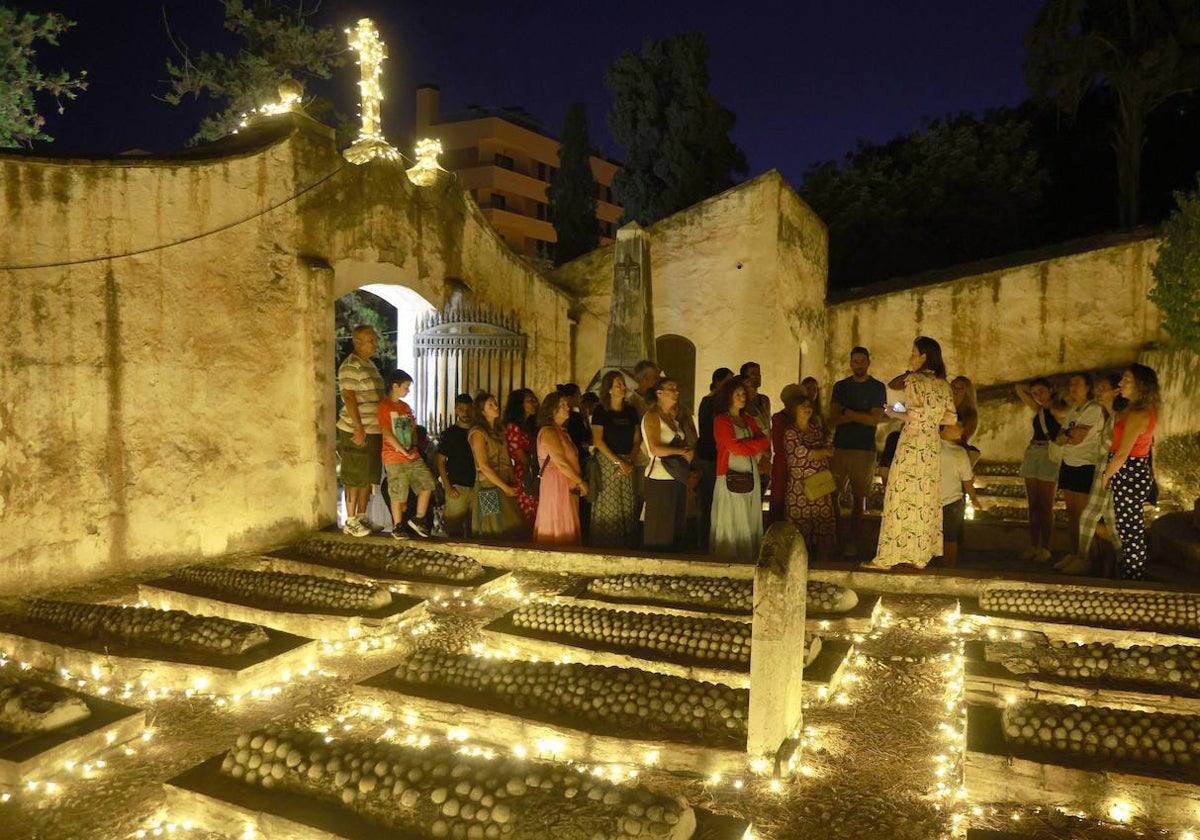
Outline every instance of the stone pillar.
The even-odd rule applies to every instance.
[[[798,741],[792,742],[793,734],[802,727],[802,698],[808,559],[804,540],[793,524],[784,522],[772,525],[765,535],[756,571],[754,587],[750,686],[747,751],[751,760],[766,759],[768,769],[774,768],[776,774],[786,774],[792,746],[798,751]]]
[[[645,230],[634,221],[617,230],[614,256],[612,290],[604,369],[614,368],[632,371],[638,361],[654,358],[654,344],[653,321],[650,306],[650,258],[649,237]]]

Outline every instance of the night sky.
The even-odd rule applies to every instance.
[[[1043,0],[1005,0],[999,3],[928,0],[904,3],[875,0],[721,3],[704,0],[612,0],[602,4],[529,0],[436,3],[401,0],[325,0],[315,20],[345,28],[364,15],[374,18],[392,56],[384,66],[384,132],[397,144],[410,135],[415,85],[428,82],[440,86],[443,114],[470,105],[523,105],[556,135],[571,100],[586,102],[594,142],[608,157],[621,157],[604,124],[610,100],[603,84],[604,70],[621,51],[638,48],[643,38],[700,30],[708,35],[713,92],[738,115],[733,138],[746,151],[752,176],[775,166],[797,186],[809,163],[841,156],[861,140],[881,141],[919,126],[922,118],[1019,102],[1029,95],[1022,76],[1023,40]],[[202,106],[173,107],[153,98],[165,90],[165,60],[174,53],[163,25],[164,12],[176,37],[196,50],[233,44],[222,28],[223,11],[217,0],[167,0],[163,3],[120,0],[51,0],[44,2],[2,2],[29,11],[58,10],[79,23],[56,49],[44,48],[40,62],[44,68],[87,69],[91,87],[61,115],[47,114],[54,152],[106,154],[137,148],[159,152],[184,145],[195,129]],[[326,89],[341,110],[353,114],[358,67],[351,65]]]

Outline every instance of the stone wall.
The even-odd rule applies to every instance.
[[[793,192],[778,173],[774,170],[649,226],[651,255],[651,302],[655,335],[679,334],[696,346],[696,382],[698,394],[705,393],[712,370],[723,365],[735,369],[747,360],[760,362],[766,391],[777,404],[780,388],[803,373],[817,373],[822,369],[824,348],[822,338],[828,238],[824,224]],[[573,372],[575,381],[586,382],[604,361],[612,276],[612,247],[606,247],[568,263],[551,274],[551,279],[576,296],[577,326]]]
[[[503,245],[450,175],[432,188],[413,187],[398,164],[349,165],[339,156],[327,128],[290,114],[220,143],[170,157],[88,161],[3,154],[0,251],[0,489],[0,592],[13,593],[274,544],[331,521],[335,513],[333,302],[337,296],[367,282],[403,283],[440,305],[449,278],[463,282],[477,300],[516,309],[531,337],[530,384],[543,391],[569,374],[567,298]]]
[[[1147,298],[1157,241],[1141,235],[1072,243],[1050,254],[1018,255],[1004,264],[929,282],[929,276],[863,290],[859,297],[830,305],[827,316],[826,353],[829,361],[822,383],[830,383],[847,375],[849,348],[861,344],[871,349],[873,375],[885,381],[907,368],[913,339],[921,334],[934,337],[942,344],[950,377],[965,373],[981,392],[981,426],[975,441],[988,460],[1019,460],[1030,434],[1030,414],[1013,395],[1011,383],[1040,375],[1122,367],[1135,360],[1147,346],[1162,339],[1159,311]]]

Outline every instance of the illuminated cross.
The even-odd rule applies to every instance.
[[[358,53],[361,72],[360,89],[360,104],[361,126],[358,138],[345,152],[345,157],[353,163],[360,164],[378,157],[394,160],[400,159],[399,152],[387,143],[382,134],[380,115],[380,104],[383,99],[380,82],[382,63],[387,56],[385,47],[372,20],[368,18],[359,19],[356,30],[346,30],[350,47]]]

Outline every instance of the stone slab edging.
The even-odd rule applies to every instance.
[[[391,840],[425,840],[426,834],[398,829],[385,829],[364,820],[353,813],[300,794],[277,790],[268,791],[229,779],[219,773],[224,754],[219,754],[163,783],[168,813],[184,813],[199,826],[227,837],[247,837],[247,825],[263,840],[378,840],[384,834]],[[689,840],[693,837],[702,837],[706,840],[742,840],[750,835],[751,825],[747,821],[690,807],[669,840]]]
[[[60,774],[67,763],[83,764],[99,753],[139,737],[145,728],[146,711],[109,701],[78,691],[73,691],[93,713],[89,718],[60,730],[28,735],[0,750],[0,785],[20,786],[31,780],[42,780]]]
[[[425,616],[427,612],[426,601],[408,604],[408,597],[401,595],[389,614],[380,616],[327,614],[315,612],[292,612],[285,609],[268,609],[223,600],[217,595],[200,595],[171,588],[166,579],[138,585],[139,599],[156,608],[182,610],[195,615],[215,616],[232,620],[256,624],[311,639],[335,640],[383,635],[396,629],[400,623],[412,618]]]
[[[1013,577],[993,572],[981,572],[934,569],[911,573],[868,570],[855,567],[833,568],[826,567],[810,568],[809,575],[812,580],[834,583],[853,590],[893,594],[947,596],[978,599],[987,588],[1019,588],[1055,590],[1078,589],[1089,592],[1105,591],[1142,593],[1200,595],[1196,588],[1139,581],[1115,581],[1109,579],[1054,575]]]
[[[426,580],[416,580],[380,571],[356,570],[340,564],[320,561],[315,558],[304,560],[288,557],[264,554],[237,558],[222,566],[246,570],[310,575],[351,582],[383,585],[394,592],[421,598],[436,598],[445,600],[478,597],[496,592],[503,592],[511,586],[512,572],[485,566],[485,576],[477,582],[434,582]]]
[[[598,576],[628,573],[725,577],[746,580],[755,578],[754,564],[729,562],[703,556],[654,554],[606,553],[600,549],[553,549],[527,545],[506,545],[447,541],[433,539],[419,543],[433,550],[445,551],[470,557],[484,565],[513,570]],[[322,531],[309,535],[323,540],[338,541],[371,540],[376,543],[391,537],[370,537],[356,538],[333,531]]]
[[[1124,800],[1133,805],[1137,814],[1151,816],[1159,824],[1192,825],[1200,803],[1200,786],[1111,770],[1079,769],[1054,763],[1059,755],[1048,752],[1044,762],[993,751],[995,744],[1003,743],[999,714],[988,706],[968,705],[967,744],[963,762],[963,783],[972,802],[1018,802],[1031,805],[1053,806],[1105,815],[1115,800]]]
[[[806,630],[811,633],[831,632],[838,633],[866,633],[870,631],[882,610],[882,598],[878,596],[864,595],[853,609],[842,613],[807,613],[805,622]],[[600,609],[609,609],[697,618],[713,618],[727,620],[750,621],[751,614],[690,609],[683,605],[675,606],[660,606],[621,600],[608,600],[564,594],[560,594],[548,599],[555,603]]]
[[[1020,674],[1012,672],[1000,662],[984,659],[984,642],[972,642],[967,645],[967,659],[965,665],[964,686],[968,702],[1001,707],[1015,701],[1041,701],[1068,705],[1097,706],[1143,712],[1160,712],[1200,716],[1200,698],[1173,695],[1167,691],[1156,693],[1143,690],[1122,689],[1114,685],[1080,684],[1048,674]]]
[[[506,752],[519,744],[525,746],[532,757],[569,759],[578,762],[635,765],[653,764],[666,771],[734,776],[750,774],[748,755],[741,750],[700,746],[684,742],[634,739],[598,734],[558,724],[543,723],[508,713],[482,709],[461,703],[444,701],[403,693],[394,675],[394,667],[351,687],[351,695],[357,702],[380,704],[399,719],[414,713],[418,718],[418,726],[465,730],[472,741],[480,740]],[[537,755],[537,743],[554,744],[557,754]]]
[[[139,690],[143,681],[155,689],[167,688],[175,692],[194,691],[217,694],[247,694],[258,688],[281,682],[284,672],[298,673],[315,663],[318,657],[318,641],[268,629],[273,644],[283,646],[279,652],[239,668],[155,659],[100,652],[0,630],[0,650],[8,651],[10,660],[30,663],[33,668],[82,676],[92,682],[108,679],[117,684],[130,684]],[[242,658],[255,656],[251,649]]]
[[[506,658],[565,662],[636,669],[671,676],[726,685],[736,689],[750,689],[750,674],[746,671],[682,664],[664,660],[649,659],[638,656],[577,646],[568,641],[554,642],[496,630],[485,627],[480,631],[485,647]],[[821,641],[818,654],[804,669],[804,696],[811,699],[823,696],[818,693],[822,688],[827,693],[835,692],[856,650],[851,642]]]

